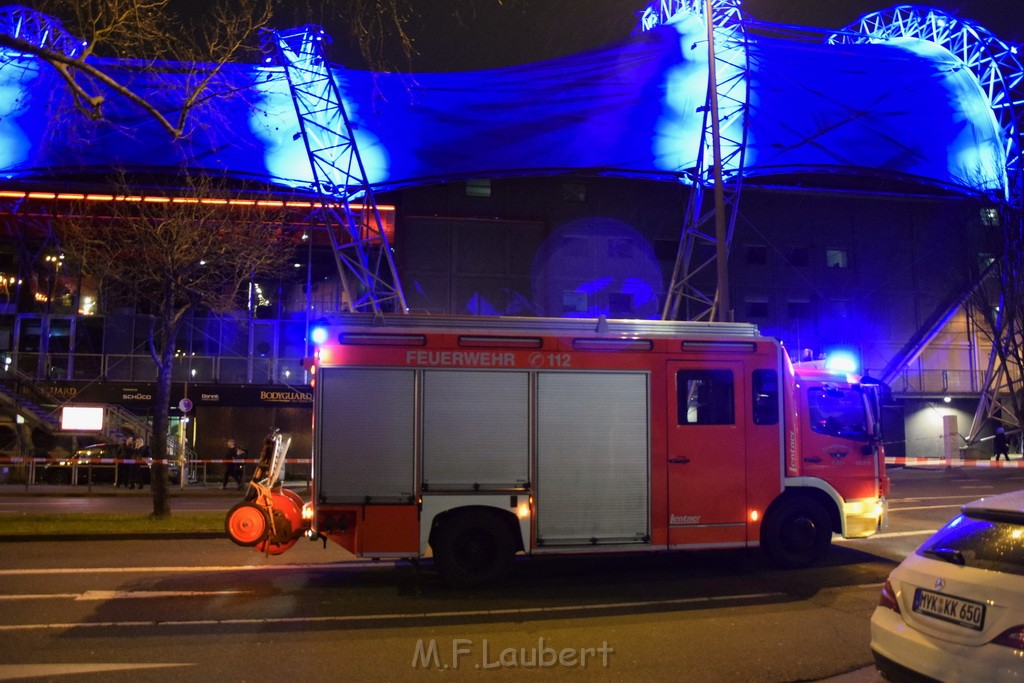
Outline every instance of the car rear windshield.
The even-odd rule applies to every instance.
[[[984,519],[961,514],[950,522],[916,551],[918,555],[948,561],[955,564],[1024,576],[1024,524],[994,519]]]

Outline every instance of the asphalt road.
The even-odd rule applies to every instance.
[[[434,680],[437,676],[516,681],[527,675],[598,678],[607,680],[778,681],[819,680],[851,671],[842,681],[879,681],[869,664],[868,623],[882,582],[895,563],[970,499],[1024,486],[1024,475],[1013,471],[932,472],[895,470],[890,530],[871,539],[838,543],[825,565],[795,572],[766,569],[757,552],[696,552],[633,556],[547,558],[522,561],[510,582],[491,589],[466,592],[446,588],[428,566],[358,561],[336,547],[303,542],[284,555],[269,558],[221,539],[28,542],[0,542],[0,680],[31,679],[98,681],[262,680],[277,676],[310,680]],[[18,504],[67,509],[67,500],[0,494],[0,518]],[[95,506],[147,505],[146,496],[88,497]],[[229,507],[234,497],[210,493],[174,503]]]

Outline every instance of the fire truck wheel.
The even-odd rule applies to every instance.
[[[450,586],[461,588],[471,588],[494,582],[508,574],[513,564],[516,548],[510,529],[496,514],[485,511],[476,510],[457,513],[443,521],[437,532],[433,546],[435,562],[442,577]]]
[[[799,568],[809,566],[822,557],[831,543],[832,527],[828,514],[819,503],[808,497],[792,497],[778,502],[769,512],[764,521],[761,531],[761,545],[771,561],[778,566],[786,568]]]
[[[269,529],[269,523],[266,510],[252,502],[241,502],[232,507],[227,514],[225,521],[225,528],[232,541],[238,545],[246,547],[254,546],[266,539]]]

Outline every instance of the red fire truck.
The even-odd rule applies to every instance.
[[[776,564],[791,567],[813,564],[828,549],[833,532],[848,538],[870,536],[885,522],[887,485],[877,417],[877,386],[817,367],[794,369],[780,343],[747,324],[573,319],[383,316],[355,314],[331,328],[315,359],[312,499],[308,504],[268,479],[228,516],[226,526],[234,542],[270,553],[284,552],[302,535],[332,541],[363,558],[418,558],[430,555],[448,583],[465,586],[489,582],[508,572],[518,551],[533,555],[760,546]]]

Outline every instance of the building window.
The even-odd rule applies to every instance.
[[[491,197],[491,179],[472,179],[466,181],[466,195],[472,197]]]
[[[994,207],[985,207],[980,210],[980,217],[982,226],[996,227],[1000,225],[1000,217],[998,208]]]
[[[839,300],[832,300],[829,304],[830,311],[832,317],[840,319],[848,319],[850,316],[850,302],[847,300],[837,299]]]
[[[633,297],[631,294],[622,292],[609,292],[608,298],[609,315],[614,318],[621,318],[632,317],[633,313]]]
[[[985,272],[992,264],[995,260],[994,254],[988,253],[983,253],[978,253],[978,262],[979,272]]]
[[[827,249],[825,253],[826,259],[826,266],[829,268],[845,269],[849,267],[848,260],[848,252],[843,249]]]
[[[677,374],[677,404],[679,425],[723,425],[734,424],[734,384],[732,374],[729,370],[680,370]]]
[[[791,299],[787,301],[787,314],[789,319],[794,320],[808,320],[812,317],[811,312],[811,305],[809,300],[803,299]]]
[[[587,187],[585,183],[581,182],[563,182],[561,186],[561,192],[562,200],[566,202],[583,203],[587,201]]]
[[[766,245],[745,245],[745,262],[749,265],[767,265],[768,251]]]
[[[747,318],[767,318],[769,315],[769,306],[767,298],[748,298],[744,301]]]
[[[805,246],[797,246],[789,249],[786,256],[788,264],[795,267],[806,267],[810,264],[809,248]]]
[[[612,237],[608,240],[607,247],[607,254],[609,258],[618,259],[629,259],[633,258],[633,246],[631,240],[627,238]]]
[[[562,310],[563,314],[587,314],[589,305],[588,296],[585,292],[569,291],[563,291],[562,299],[563,301]]]

